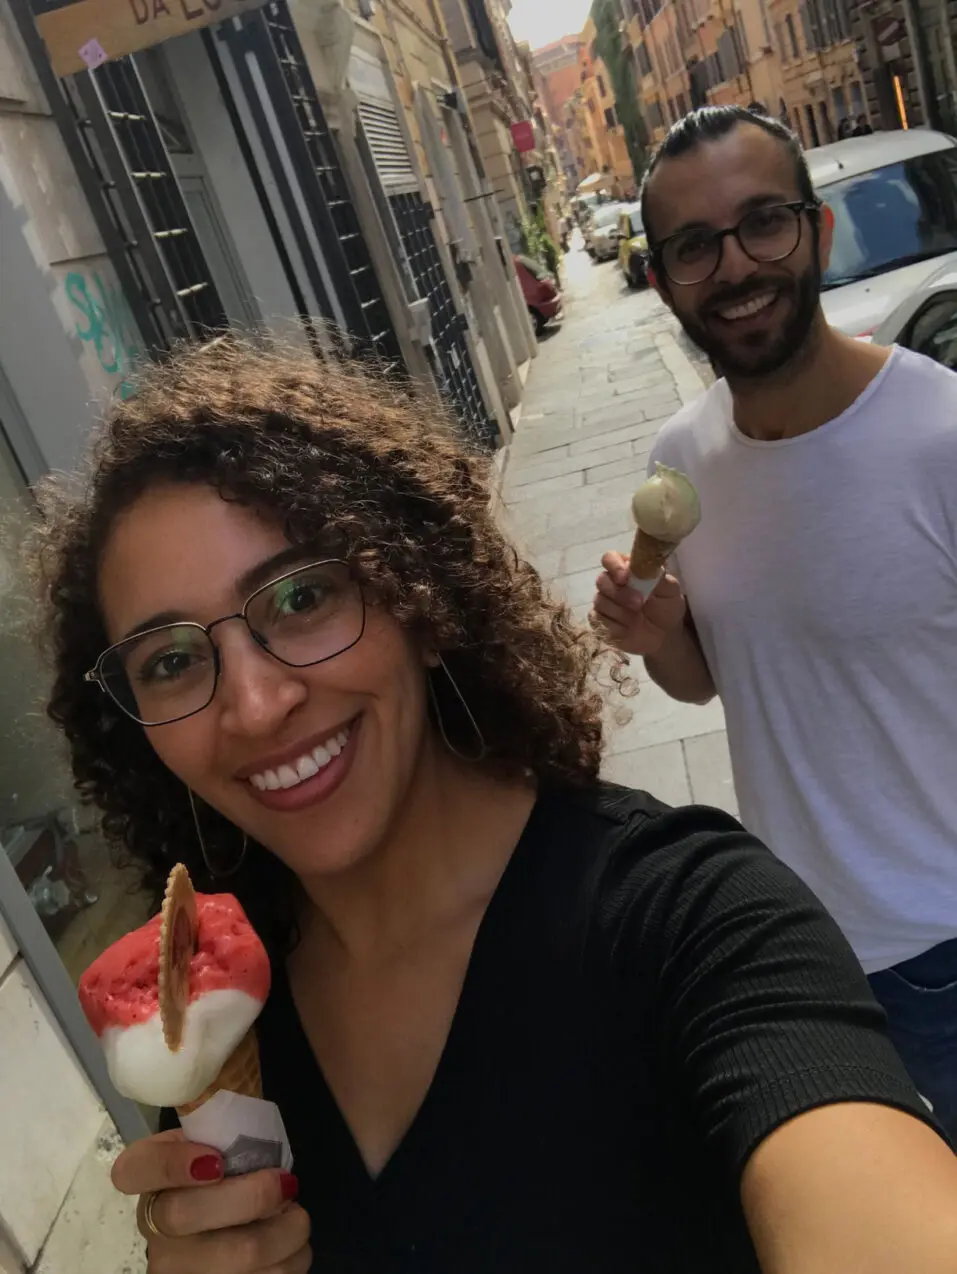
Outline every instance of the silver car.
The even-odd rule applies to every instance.
[[[957,372],[957,259],[954,259],[929,277],[884,320],[873,333],[872,340],[879,345],[899,344],[931,358]]]
[[[618,201],[601,204],[594,208],[584,232],[586,251],[597,261],[605,261],[617,257],[619,236],[618,225],[618,217],[623,205]]]

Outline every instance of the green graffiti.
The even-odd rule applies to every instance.
[[[93,345],[101,368],[107,375],[120,377],[118,391],[121,398],[126,398],[133,392],[129,377],[141,354],[139,334],[129,306],[121,290],[108,282],[104,284],[99,275],[94,273],[91,280],[79,273],[72,272],[67,275],[64,286],[67,298],[80,315],[76,322],[76,333],[80,339]]]

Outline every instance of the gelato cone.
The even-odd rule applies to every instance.
[[[632,510],[637,527],[629,564],[629,585],[647,598],[656,586],[667,561],[682,540],[693,531],[700,521],[701,513],[698,495],[689,478],[679,471],[657,462],[655,474],[639,487],[632,498]]]
[[[636,532],[629,561],[630,575],[637,580],[657,580],[669,557],[677,544],[656,539],[639,528]]]
[[[264,947],[234,896],[195,894],[185,867],[177,865],[170,874],[161,914],[108,949],[83,973],[78,990],[82,1007],[103,1048],[112,1081],[120,1093],[146,1105],[175,1107],[188,1138],[221,1150],[227,1175],[272,1166],[291,1168],[292,1159],[278,1106],[262,1099],[259,1052],[254,1026],[270,990],[270,963]]]

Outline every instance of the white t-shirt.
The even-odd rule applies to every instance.
[[[957,935],[957,373],[897,347],[880,373],[846,412],[815,431],[782,441],[754,441],[735,428],[728,385],[722,380],[663,427],[651,457],[688,473],[701,495],[702,523],[676,553],[676,563],[724,709],[742,820],[808,883],[837,919],[868,972],[887,968]]]

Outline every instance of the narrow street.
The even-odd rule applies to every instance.
[[[603,550],[615,547],[628,551],[633,533],[629,499],[644,477],[651,447],[663,421],[702,392],[710,373],[696,352],[691,353],[677,324],[652,291],[630,292],[616,263],[595,264],[575,246],[563,260],[564,323],[546,332],[529,375],[521,414],[505,467],[504,490],[510,529],[555,592],[565,598],[583,623],[588,613]],[[631,662],[640,690],[630,699],[608,690],[608,739],[604,772],[606,778],[647,790],[670,804],[700,802],[736,812],[721,705],[717,701],[705,707],[675,703],[648,679],[640,659]]]

